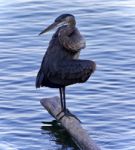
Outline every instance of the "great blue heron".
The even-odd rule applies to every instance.
[[[78,60],[81,49],[85,48],[85,41],[83,37],[80,33],[76,26],[76,21],[74,16],[70,14],[65,14],[61,15],[55,19],[54,23],[49,26],[40,33],[40,35],[49,31],[56,27],[59,27],[56,32],[53,36],[50,42],[46,52],[43,58],[40,69],[37,75],[36,82],[36,86],[37,88],[45,86],[47,87],[54,88],[59,88],[61,104],[61,112],[64,112],[64,115],[68,115],[73,116],[66,108],[65,89],[66,86],[71,85],[77,83],[82,83],[86,81],[94,71],[96,67],[96,66],[95,62],[88,60]]]

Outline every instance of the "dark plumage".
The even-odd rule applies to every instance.
[[[83,37],[80,33],[78,29],[76,27],[76,23],[75,18],[73,15],[69,14],[64,14],[56,18],[54,23],[40,33],[41,34],[50,30],[57,26],[57,25],[62,24],[61,27],[58,28],[56,32],[53,36],[49,44],[49,46],[42,61],[42,63],[36,79],[36,87],[38,88],[44,86],[54,88],[59,88],[60,90],[61,104],[62,108],[66,113],[65,94],[65,87],[72,84],[78,83],[82,83],[86,81],[94,71],[96,67],[96,65],[93,61],[87,60],[78,60],[80,52],[81,49],[85,48],[85,41]]]

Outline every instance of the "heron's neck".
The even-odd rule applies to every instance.
[[[75,27],[76,26],[76,22],[75,19],[71,21],[70,24],[71,27]]]

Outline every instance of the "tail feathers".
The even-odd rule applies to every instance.
[[[37,75],[36,82],[36,88],[40,88],[42,86],[43,78],[44,80],[44,75],[42,71],[40,69]]]

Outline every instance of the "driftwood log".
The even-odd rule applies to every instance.
[[[68,117],[64,116],[63,118],[59,120],[60,117],[64,115],[63,114],[62,112],[58,117],[57,115],[61,110],[60,100],[59,97],[55,97],[51,98],[47,98],[43,99],[40,101],[42,105],[55,119],[61,123],[61,124],[67,131],[71,136],[74,142],[75,142],[79,149],[84,150],[100,150],[100,149],[90,137],[86,131],[87,130],[83,129],[79,121],[76,119],[72,117]]]

